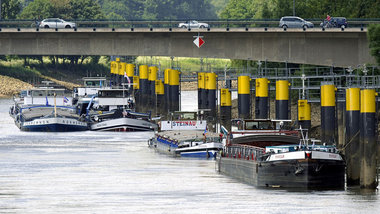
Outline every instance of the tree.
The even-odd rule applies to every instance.
[[[71,9],[68,14],[71,19],[91,19],[95,20],[100,19],[104,19],[105,17],[102,11],[100,6],[97,1],[89,0],[69,0],[69,4]]]
[[[370,51],[371,55],[374,56],[378,64],[380,65],[380,24],[375,25],[375,24],[369,26],[367,34],[368,34],[368,36]]]
[[[21,5],[19,1],[20,0],[1,0],[1,16],[0,18],[3,19],[14,19],[16,18],[18,13],[19,13],[21,9]]]

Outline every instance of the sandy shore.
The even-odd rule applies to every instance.
[[[21,91],[19,90],[24,90],[29,89],[34,87],[30,84],[17,79],[11,77],[5,76],[0,75],[0,97],[11,97],[15,94],[19,93]]]

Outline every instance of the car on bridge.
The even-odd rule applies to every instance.
[[[189,21],[187,21],[183,23],[179,23],[178,27],[181,28],[209,28],[209,25],[207,23],[203,23],[193,20]]]
[[[284,29],[291,28],[313,28],[314,26],[314,24],[299,17],[293,16],[285,16],[280,19],[279,26],[280,27]]]
[[[72,22],[68,22],[63,20],[64,19],[54,18],[49,18],[41,21],[39,27],[42,28],[76,28],[76,24]]]

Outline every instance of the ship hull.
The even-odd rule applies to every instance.
[[[157,130],[157,125],[143,120],[128,118],[118,118],[114,119],[110,119],[95,123],[91,125],[91,130],[94,131],[115,131],[119,132],[140,131],[152,131]]]
[[[292,160],[264,161],[259,161],[222,157],[218,157],[216,164],[220,173],[230,176],[247,183],[260,187],[300,188],[303,189],[343,189],[345,184],[345,165],[343,160],[304,159]]]
[[[19,123],[21,124],[18,127],[23,131],[40,132],[64,132],[83,131],[88,130],[88,128],[87,123],[82,122],[75,119],[65,118],[41,118],[31,121]]]
[[[177,143],[173,141],[161,138],[153,138],[155,139],[151,139],[148,143],[148,146],[155,149],[157,152],[167,154],[173,156],[183,157],[204,158],[216,158],[218,152],[222,149],[222,145],[219,143],[215,143],[213,142],[201,144],[189,147],[185,147],[179,148]]]

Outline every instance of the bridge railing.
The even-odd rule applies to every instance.
[[[77,28],[146,28],[164,28],[173,29],[178,28],[179,23],[185,22],[190,20],[66,20],[77,24]],[[224,28],[228,30],[230,28],[275,28],[279,27],[279,19],[252,19],[238,20],[220,19],[218,20],[198,20],[199,22],[203,22],[209,24],[210,28]],[[39,20],[0,20],[0,28],[38,28]],[[380,19],[347,19],[348,27],[366,27],[370,24],[380,24]],[[319,25],[324,19],[308,19],[313,23],[315,28],[320,26]]]

